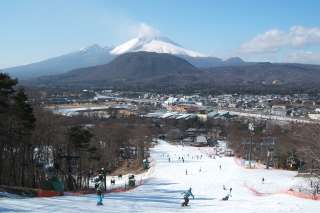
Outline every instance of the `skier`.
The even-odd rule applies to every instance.
[[[97,205],[103,205],[103,202],[102,202],[104,195],[103,197],[104,183],[104,179],[102,174],[99,174],[99,175],[95,182],[96,182],[95,185],[97,196]]]
[[[182,161],[184,164],[184,158],[182,156]]]
[[[188,174],[187,170],[186,168],[185,172],[186,176]]]
[[[110,181],[111,185],[115,185],[115,179],[112,177]]]
[[[192,194],[192,190],[191,186],[188,190],[182,193],[183,194],[184,202],[183,201],[182,206],[188,206],[189,200],[189,198],[191,195],[194,200],[194,195]]]
[[[263,185],[265,180],[263,176],[262,181],[262,183]]]
[[[170,161],[170,156],[168,159],[169,164],[171,160]]]

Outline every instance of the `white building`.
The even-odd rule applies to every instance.
[[[282,117],[286,116],[287,113],[286,106],[280,105],[273,105],[271,109],[271,114],[278,116],[284,116]]]
[[[195,143],[196,144],[200,146],[206,146],[207,144],[207,138],[205,136],[201,135],[200,135],[196,137],[194,141]]]
[[[311,119],[316,120],[320,120],[320,114],[308,114],[308,117]]]

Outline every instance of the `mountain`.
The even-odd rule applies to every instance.
[[[190,63],[199,68],[206,68],[223,66],[238,65],[242,65],[248,63],[248,62],[243,61],[241,58],[237,57],[230,58],[226,60],[223,60],[219,58],[215,57],[192,57],[185,55],[180,55],[178,56],[186,60]]]
[[[64,74],[52,76],[42,77],[32,81],[34,84],[46,86],[88,86],[92,87],[107,86],[113,86],[117,87],[121,86],[140,87],[138,86],[159,87],[157,88],[176,85],[183,86],[191,82],[201,81],[201,75],[206,73],[200,70],[199,70],[185,60],[171,54],[147,52],[131,52],[120,55],[108,64],[73,70]]]
[[[192,50],[185,49],[185,48],[166,37],[156,36],[139,36],[141,37],[134,38],[116,47],[109,52],[112,54],[119,55],[124,53],[133,52],[143,51],[148,52],[162,53],[166,53],[178,56],[186,60],[190,63],[199,68],[206,68],[219,66],[238,65],[245,63],[241,58],[237,57],[231,58],[224,61],[220,58],[207,56],[204,54],[196,52]]]
[[[74,52],[38,62],[25,65],[8,68],[3,70],[13,76],[19,78],[20,80],[24,80],[41,76],[60,74],[75,69],[99,65],[106,64],[117,56],[125,53],[142,51],[147,52],[162,53],[166,53],[178,56],[186,60],[190,63],[199,68],[206,68],[219,66],[238,65],[245,63],[239,58],[234,58],[224,61],[221,59],[214,57],[204,56],[206,55],[185,48],[166,37],[158,36],[139,36],[119,45],[114,48],[102,47],[96,44]]]
[[[192,57],[203,57],[206,55],[190,50],[184,48],[178,44],[172,41],[168,38],[167,37],[153,36],[139,36],[141,37],[134,38],[118,46],[111,50],[111,54],[119,55],[124,53],[133,52],[144,51],[146,52],[165,53],[176,55],[186,55]]]
[[[218,92],[257,93],[301,92],[320,91],[320,66],[316,65],[277,63],[243,63],[238,59],[230,59],[231,63],[236,63],[237,65],[222,66],[202,69],[196,67],[184,59],[170,54],[147,52],[131,52],[120,55],[108,64],[73,70],[63,74],[38,78],[31,82],[33,85],[51,87],[51,86],[68,87],[106,87],[118,89],[156,90],[173,92],[186,91],[194,92],[199,91],[214,93]]]
[[[68,54],[67,54],[45,60],[38,62],[20,66],[4,69],[3,71],[7,72],[13,76],[23,80],[24,79],[32,78],[41,76],[58,74],[66,72],[75,69],[85,67],[93,66],[101,64],[105,64],[111,61],[115,56],[109,53],[112,48],[105,47],[101,47],[96,44]]]
[[[240,57],[232,57],[224,61],[224,65],[238,65],[246,63],[247,62],[243,61]]]
[[[320,66],[317,65],[286,63],[273,63],[265,62],[263,63],[258,63],[246,64],[239,66],[229,66],[208,68],[203,70],[209,73],[215,85],[220,85],[226,88],[234,87],[236,91],[245,88],[252,91],[254,90],[258,90],[281,91],[287,90],[287,92],[296,92],[318,90],[320,89]]]

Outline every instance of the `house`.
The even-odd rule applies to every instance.
[[[192,145],[194,140],[192,137],[187,137],[183,139],[182,142],[184,145]]]
[[[273,115],[280,116],[284,116],[282,117],[286,116],[287,113],[286,106],[282,105],[273,105],[271,109],[271,114]]]
[[[232,149],[226,149],[225,154],[225,156],[229,156],[230,157],[234,156],[234,153]]]
[[[198,135],[200,136],[195,137],[194,144],[196,146],[207,146],[208,144],[207,138],[203,135]]]
[[[203,122],[207,121],[208,117],[208,116],[209,115],[200,113],[198,114],[197,115],[198,119]]]

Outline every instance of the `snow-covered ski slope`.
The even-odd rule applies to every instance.
[[[71,196],[67,196],[47,198],[29,198],[25,199],[9,198],[0,198],[0,212],[116,212],[144,212],[148,213],[161,212],[204,212],[209,213],[213,212],[218,213],[270,213],[274,212],[307,213],[316,213],[320,212],[320,202],[312,200],[303,199],[292,196],[285,193],[290,187],[296,183],[295,172],[276,170],[255,169],[251,170],[247,169],[241,167],[233,157],[217,157],[214,159],[208,157],[205,153],[208,153],[208,148],[184,147],[171,145],[162,141],[156,147],[152,149],[152,157],[155,161],[155,166],[145,184],[127,192],[106,194],[104,201],[104,206],[96,206],[96,195]],[[195,200],[190,199],[190,206],[186,207],[181,207],[181,192],[191,187],[195,196]],[[232,197],[227,201],[220,201],[227,193],[227,191],[223,190],[223,184],[228,189],[232,187]],[[177,157],[184,157],[185,162],[179,161]],[[169,154],[171,162],[167,162]],[[266,183],[262,184],[262,176]],[[259,192],[255,194],[255,190]]]

